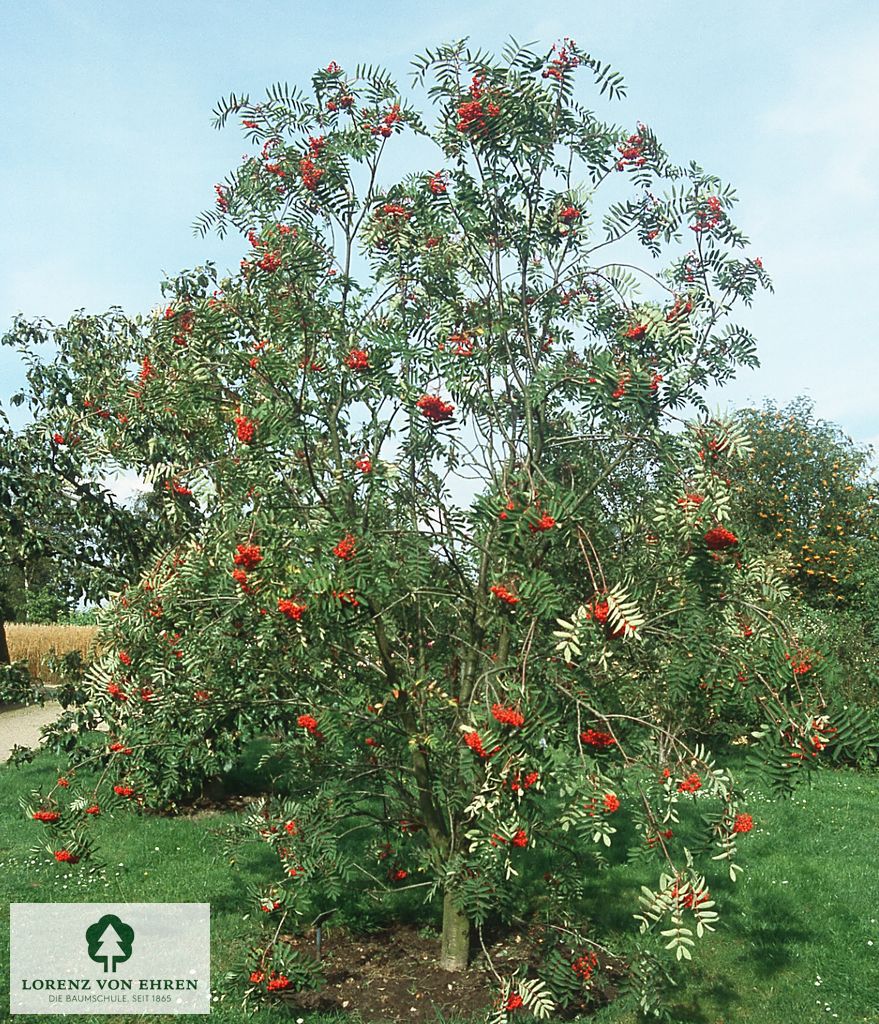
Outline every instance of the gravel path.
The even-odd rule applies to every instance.
[[[35,747],[39,744],[41,728],[53,722],[61,712],[61,705],[54,701],[49,701],[43,707],[35,706],[22,707],[0,713],[0,763],[6,762],[14,745]]]

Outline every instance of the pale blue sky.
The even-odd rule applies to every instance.
[[[693,158],[738,187],[741,202],[736,215],[777,284],[744,320],[759,336],[762,369],[744,376],[724,394],[734,404],[808,393],[822,415],[838,422],[858,440],[879,442],[879,410],[874,395],[879,373],[875,302],[879,277],[879,118],[879,4],[868,0],[742,0],[734,6],[717,0],[565,0],[422,3],[285,3],[278,0],[150,0],[143,2],[0,0],[0,328],[5,330],[15,312],[63,320],[77,306],[96,311],[117,303],[132,312],[156,305],[161,275],[215,257],[223,267],[236,265],[239,247],[193,238],[190,222],[214,200],[212,186],[238,161],[246,146],[234,127],[218,134],[208,125],[215,100],[233,90],[257,93],[277,79],[304,84],[318,64],[384,63],[406,85],[409,58],[427,47],[466,35],[480,45],[496,48],[510,35],[548,45],[565,34],[624,73],[630,95],[607,112],[618,123],[648,122],[678,161]],[[0,395],[8,395],[21,375],[16,358],[5,348],[0,351]]]

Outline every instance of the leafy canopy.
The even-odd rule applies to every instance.
[[[499,58],[457,42],[416,58],[413,75],[435,108],[431,124],[382,69],[327,66],[305,90],[275,85],[261,101],[233,94],[216,108],[218,127],[238,119],[253,153],[219,185],[198,229],[241,233],[250,247],[233,276],[207,265],[164,282],[162,308],[147,318],[78,318],[64,328],[17,325],[18,339],[55,341],[63,378],[41,365],[31,383],[45,429],[72,435],[88,458],[137,472],[155,485],[178,539],[126,588],[104,619],[104,654],[90,674],[88,701],[72,706],[55,733],[83,774],[94,763],[107,766],[99,788],[76,797],[67,844],[81,858],[90,852],[84,805],[97,799],[165,806],[229,769],[245,741],[270,736],[266,765],[286,797],[264,803],[238,836],[271,845],[278,871],[253,891],[270,910],[297,920],[330,908],[343,885],[377,895],[410,886],[443,900],[442,964],[464,968],[472,926],[518,915],[526,880],[545,853],[559,881],[542,895],[543,973],[510,979],[504,991],[541,1015],[586,1001],[595,969],[582,881],[624,834],[632,855],[657,862],[656,884],[641,896],[640,929],[680,961],[716,917],[704,873],[717,862],[735,879],[736,836],[745,830],[738,788],[701,739],[757,721],[782,762],[781,780],[813,760],[811,692],[786,659],[785,586],[731,518],[731,477],[751,451],[744,431],[707,413],[702,393],[756,362],[754,338],[731,317],[770,281],[732,220],[735,191],[696,165],[674,165],[648,126],[619,129],[580,101],[575,81],[585,75],[609,98],[623,95],[621,77],[567,40],[543,55],[511,42]],[[277,992],[306,969],[271,938],[274,922],[250,962],[252,993]],[[397,175],[409,137],[429,164]],[[110,744],[89,737],[99,716],[111,726]]]

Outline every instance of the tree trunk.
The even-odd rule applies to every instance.
[[[6,664],[10,664],[10,656],[5,631],[5,622],[0,618],[0,665]]]
[[[464,972],[468,966],[471,928],[469,920],[454,903],[451,892],[447,890],[444,894],[442,940],[440,962],[440,967],[446,971]]]

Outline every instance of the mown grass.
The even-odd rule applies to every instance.
[[[40,826],[23,818],[18,799],[54,779],[63,766],[44,754],[24,768],[0,767],[0,965],[0,1020],[4,1019],[9,1004],[8,981],[8,904],[12,902],[210,902],[212,920],[212,977],[215,981],[243,960],[253,933],[246,916],[251,909],[243,895],[255,872],[269,868],[259,862],[259,850],[233,863],[223,857],[219,840],[212,834],[223,818],[218,814],[171,818],[154,817],[99,819],[95,824],[96,841],[107,864],[105,880],[85,881],[77,870],[60,865],[48,875],[36,863],[31,847],[45,843]],[[225,1001],[213,1005],[210,1019],[221,1024],[239,1022],[246,1016],[237,1002]],[[160,1016],[75,1015],[72,1020],[115,1024],[122,1021],[165,1022],[172,1018]],[[289,1011],[279,1007],[262,1011],[257,1020],[270,1024],[292,1021]],[[23,1024],[38,1024],[54,1016],[18,1015],[12,1019]],[[206,1017],[182,1014],[179,1019],[202,1022]],[[312,1017],[309,1024],[338,1019]]]
[[[829,770],[818,774],[813,785],[786,802],[774,799],[757,781],[750,804],[756,829],[740,841],[741,861],[747,869],[735,885],[726,880],[711,884],[723,919],[720,928],[699,945],[691,972],[671,1000],[674,1020],[683,1024],[796,1024],[801,1022],[838,1021],[842,1024],[877,1024],[879,1016],[879,775]],[[632,1008],[617,1002],[593,1017],[595,1024],[633,1024],[638,1019]],[[621,895],[633,898],[639,882],[631,868],[621,867],[611,873]]]
[[[28,661],[28,668],[32,677],[46,683],[53,683],[58,681],[55,675],[46,668],[45,659],[50,654],[62,655],[75,651],[79,652],[85,662],[89,660],[97,633],[97,627],[80,625],[54,624],[6,623],[5,630],[11,661]]]
[[[749,805],[756,827],[740,844],[745,871],[738,883],[711,881],[722,916],[722,926],[699,945],[693,966],[671,998],[672,1018],[680,1024],[796,1024],[821,1020],[853,1024],[879,1024],[879,776],[845,771],[820,772],[812,788],[789,801],[776,801],[757,783]],[[256,850],[239,855],[236,861],[225,860],[214,831],[224,815],[177,818],[101,819],[97,839],[108,863],[106,879],[84,882],[76,872],[57,867],[50,888],[28,849],[43,838],[39,826],[22,818],[18,798],[53,777],[58,766],[44,754],[23,769],[0,768],[0,902],[41,901],[203,901],[212,904],[214,979],[241,963],[252,936],[244,892],[260,868],[269,869],[268,851]],[[631,934],[631,909],[646,868],[620,863],[594,877],[597,928],[625,938]],[[634,1008],[620,999],[593,1016],[594,1024],[636,1024]],[[229,997],[215,1004],[210,1017],[221,1024],[244,1020],[239,1003]],[[259,1013],[258,1022],[293,1022],[300,1015],[275,1006]],[[8,957],[8,914],[0,921],[0,962]],[[8,1005],[6,969],[0,970],[0,1018]],[[75,1020],[109,1024],[132,1017],[78,1016]],[[308,1024],[322,1024],[342,1018],[308,1014]],[[40,1024],[46,1017],[17,1016],[23,1024]],[[142,1017],[143,1022],[167,1018]]]

